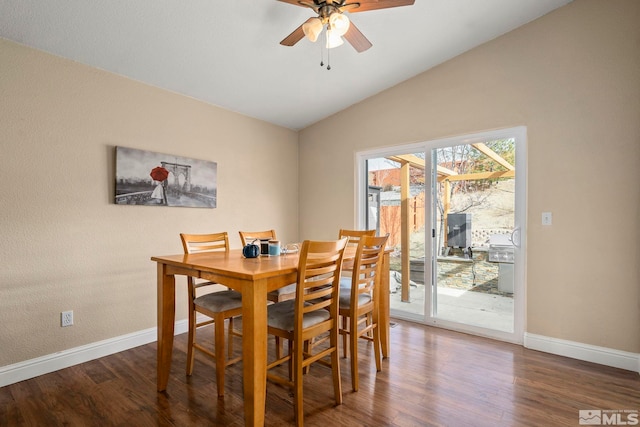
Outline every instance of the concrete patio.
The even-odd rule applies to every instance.
[[[437,295],[438,301],[438,307],[437,318],[480,327],[503,331],[511,331],[513,323],[513,297],[485,293],[468,290],[439,287]],[[390,293],[390,300],[391,316],[395,311],[417,315],[424,315],[425,309],[425,286],[421,284],[410,286],[410,302],[402,302],[400,291]]]

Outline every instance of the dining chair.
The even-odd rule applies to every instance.
[[[204,282],[198,282],[191,276],[187,277],[189,296],[189,328],[188,335],[187,376],[192,375],[195,355],[194,349],[197,349],[215,359],[217,390],[218,396],[224,396],[224,376],[226,367],[239,361],[241,357],[233,358],[233,337],[242,335],[233,329],[233,318],[242,315],[242,305],[241,294],[233,290],[224,290],[208,293],[198,296],[197,290],[218,284],[210,281]],[[185,254],[190,254],[204,252],[229,251],[229,241],[227,232],[208,234],[180,234]],[[214,323],[214,351],[196,342],[196,328]],[[225,319],[228,319],[228,338],[227,353],[225,356],[225,332],[224,327]],[[205,314],[209,319],[197,322],[197,313]]]
[[[257,239],[269,239],[273,240],[277,239],[275,230],[266,230],[264,231],[239,231],[241,242],[243,247]],[[291,284],[270,292],[267,295],[268,301],[277,302],[281,302],[295,298],[296,284]]]
[[[346,237],[349,239],[347,244],[347,248],[354,251],[356,250],[358,243],[361,238],[365,236],[375,236],[376,232],[376,229],[368,230],[360,230],[340,229],[339,232],[338,238]],[[342,277],[351,277],[355,259],[351,258],[343,262]],[[371,339],[374,336],[370,335]]]
[[[381,352],[380,335],[378,325],[378,299],[381,268],[385,249],[388,238],[388,234],[382,237],[368,236],[361,237],[357,246],[351,278],[342,277],[340,284],[339,314],[342,321],[339,332],[343,338],[343,353],[346,358],[348,346],[350,356],[352,385],[353,391],[358,391],[359,384],[358,363],[358,343],[359,337],[373,342],[376,367],[377,372],[381,371]]]
[[[339,232],[338,238],[348,238],[346,248],[355,251],[359,241],[364,236],[374,236],[377,230],[360,230],[340,229]],[[343,261],[342,270],[342,276],[351,277],[351,269],[352,271],[355,259],[351,258]],[[326,336],[319,339],[312,340],[307,343],[308,349],[326,340]],[[308,372],[308,370],[304,373]]]
[[[303,370],[315,362],[331,367],[335,399],[337,405],[342,404],[342,395],[339,358],[339,321],[338,312],[340,277],[343,254],[348,239],[344,238],[336,241],[304,241],[301,248],[298,267],[295,299],[273,304],[268,307],[268,333],[288,340],[290,345],[288,354],[267,365],[267,378],[273,381],[293,389],[296,426],[303,426]],[[316,352],[305,352],[305,343],[320,335],[329,334],[328,344],[318,348]],[[289,376],[285,377],[269,372],[274,368],[289,361]]]

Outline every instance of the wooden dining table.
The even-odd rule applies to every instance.
[[[244,258],[241,250],[232,250],[228,252],[211,252],[162,256],[155,256],[150,259],[157,263],[157,390],[161,392],[167,389],[173,348],[175,317],[175,275],[191,276],[219,283],[242,293],[242,349],[245,426],[263,426],[265,417],[267,349],[267,293],[295,282],[297,278],[298,254],[289,254],[277,256],[263,256],[256,258]],[[379,325],[383,358],[389,357],[389,249],[383,258],[380,286],[379,313]],[[346,248],[344,260],[353,259],[356,250]]]

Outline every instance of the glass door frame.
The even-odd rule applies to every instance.
[[[433,316],[434,304],[433,292],[428,292],[425,288],[425,303],[424,316],[392,311],[391,316],[481,336],[522,344],[524,335],[526,314],[526,188],[526,147],[526,126],[514,127],[402,145],[367,150],[355,153],[355,222],[360,229],[366,225],[368,185],[367,160],[382,157],[421,151],[425,153],[425,189],[433,189],[433,181],[431,153],[433,149],[456,145],[470,144],[508,138],[514,138],[516,142],[515,176],[516,182],[514,225],[514,239],[517,243],[515,250],[514,277],[514,319],[513,332],[497,331],[440,319]],[[425,209],[425,250],[430,250],[425,255],[425,260],[430,259],[424,264],[425,286],[430,283],[432,291],[436,284],[433,263],[435,255],[435,239],[431,233],[434,223],[432,209]],[[433,191],[429,190],[427,201],[432,207],[433,203]]]

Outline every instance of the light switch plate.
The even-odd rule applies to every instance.
[[[552,213],[550,212],[543,212],[542,215],[542,225],[544,225],[548,226],[552,225]]]

